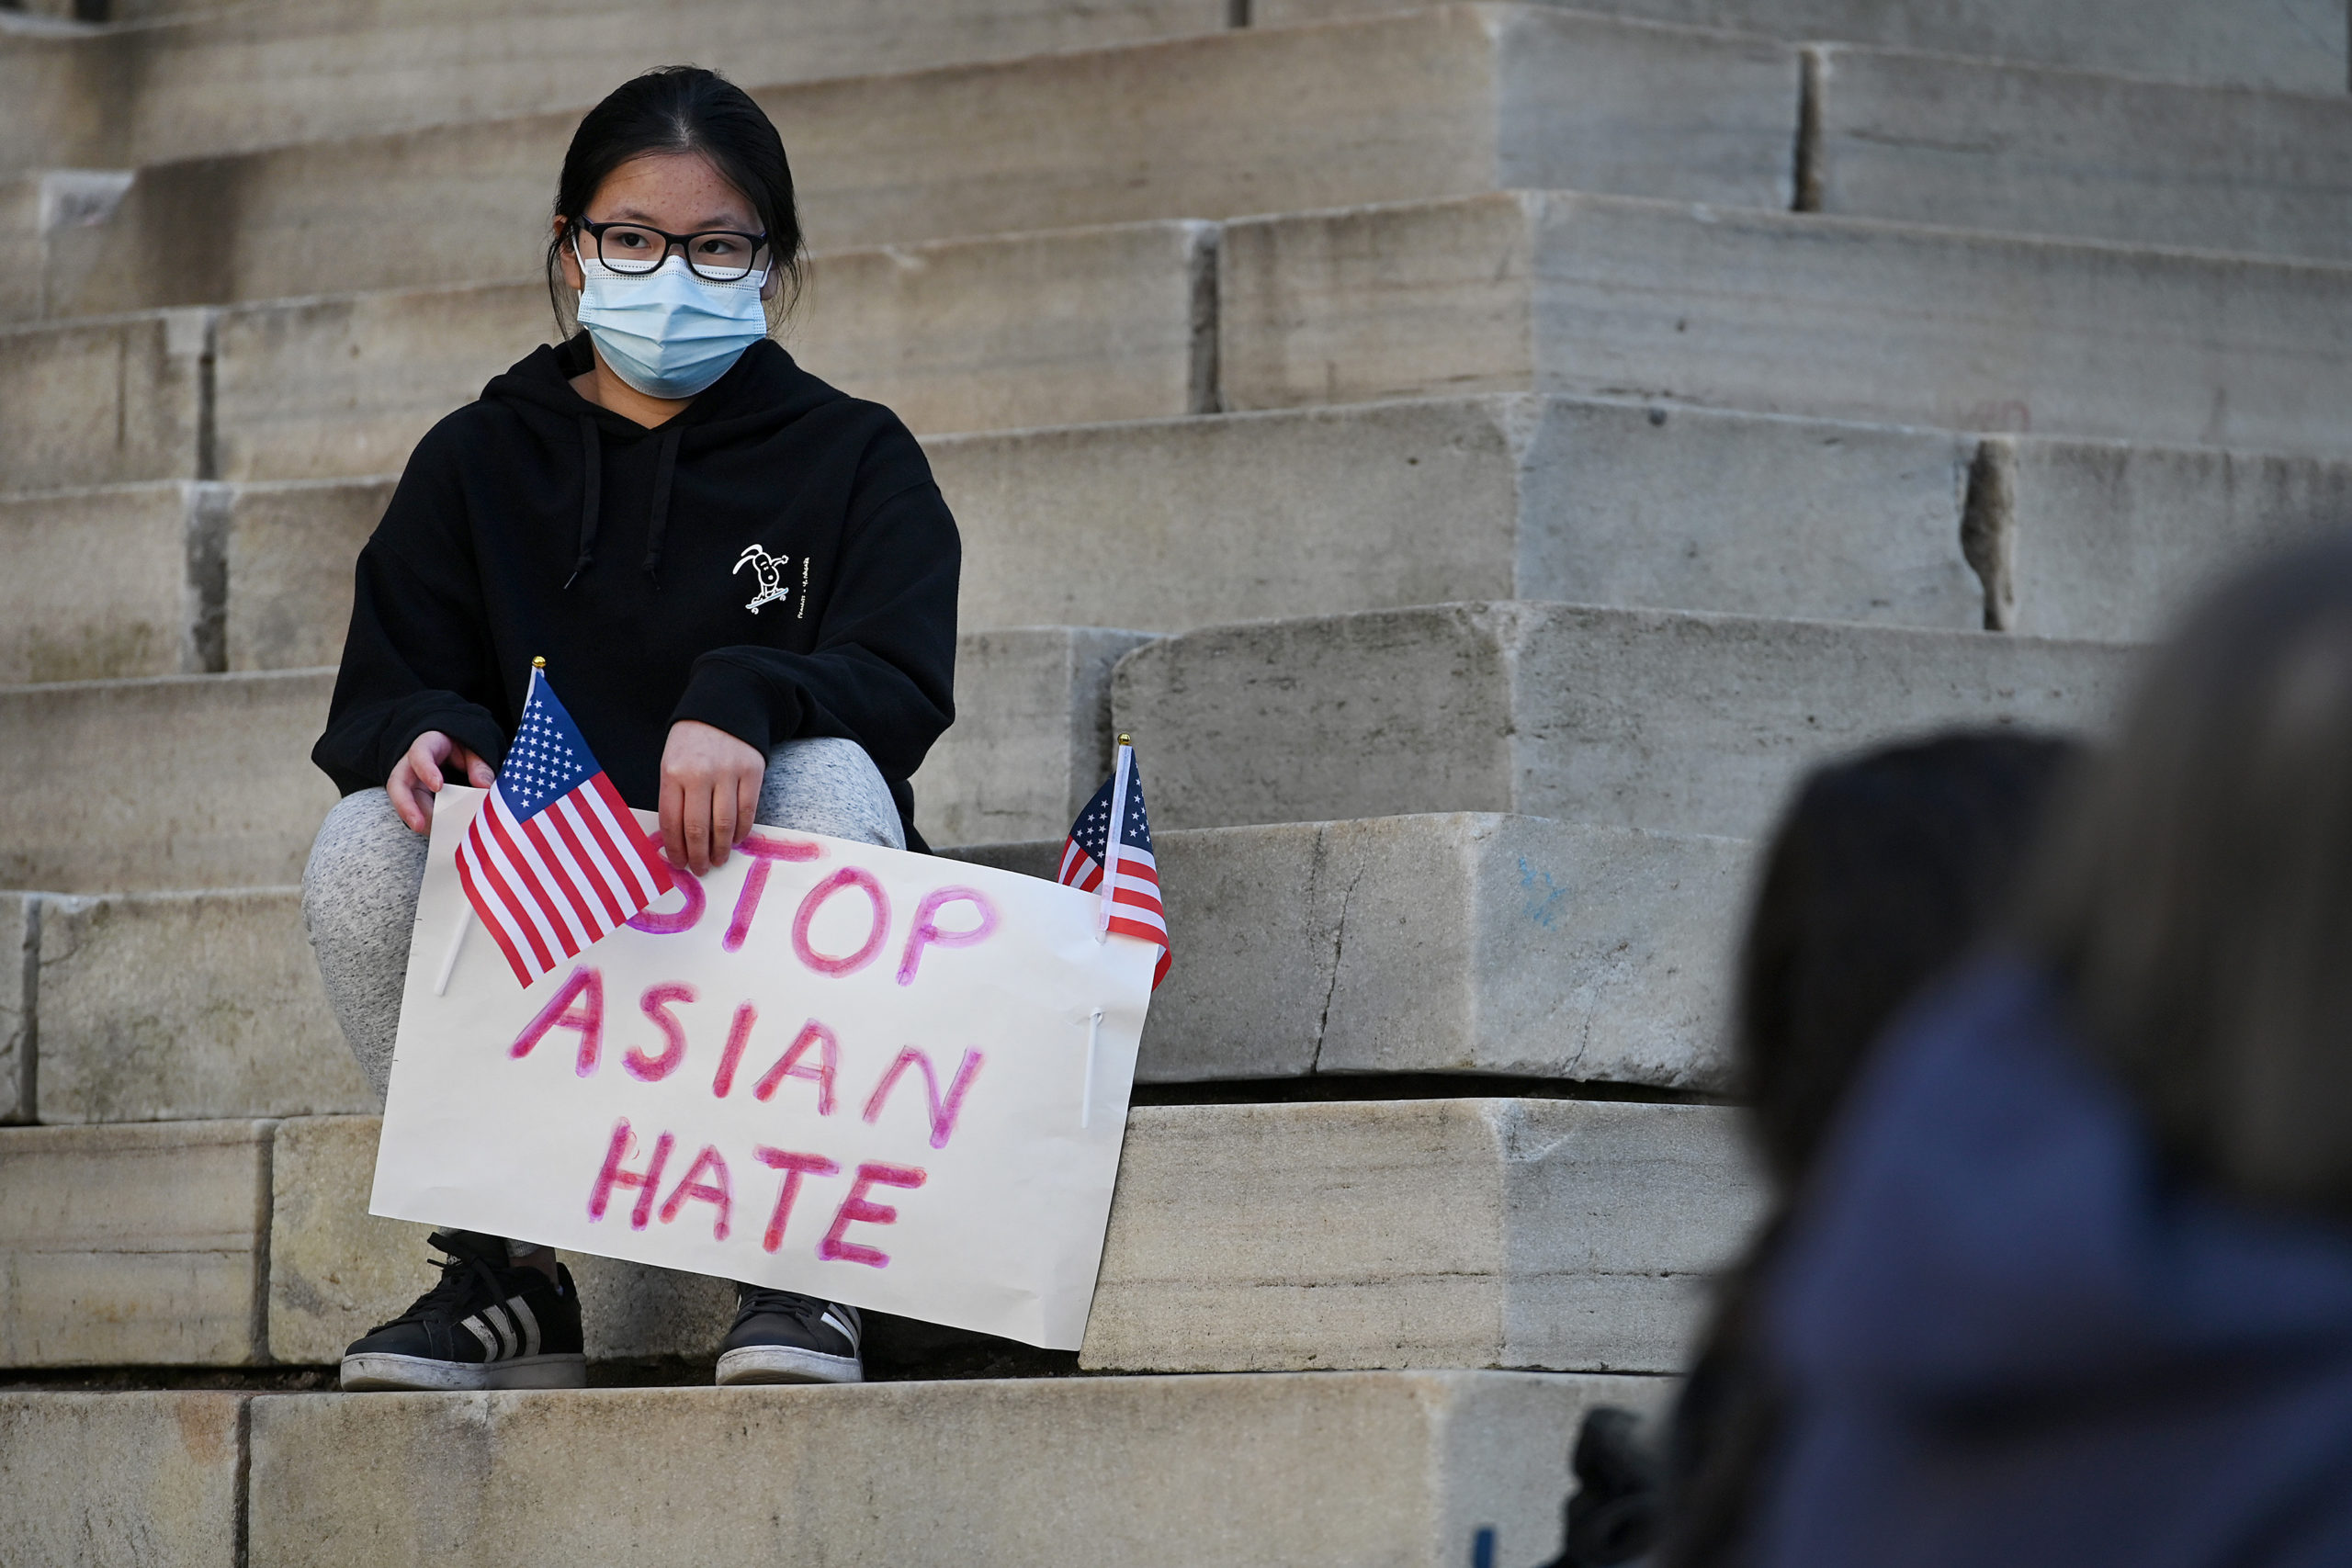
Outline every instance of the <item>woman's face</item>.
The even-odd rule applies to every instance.
[[[593,223],[629,222],[679,235],[723,230],[758,235],[763,228],[751,201],[698,152],[668,152],[640,155],[621,164],[605,179],[588,204],[584,219]],[[577,292],[583,285],[580,265],[568,238],[559,252],[566,284]],[[773,299],[781,282],[778,269],[770,264],[761,297]],[[596,244],[584,231],[579,236],[581,253],[594,257]],[[558,217],[555,228],[561,234],[565,220]]]

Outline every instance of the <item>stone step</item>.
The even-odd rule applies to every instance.
[[[2211,0],[2197,4],[2149,4],[2144,0],[1945,0],[1888,4],[1886,0],[1573,0],[1577,9],[1670,22],[1726,27],[1797,41],[1838,40],[2143,75],[2186,82],[2222,83],[2313,93],[2344,93],[2351,48],[2345,8],[2332,0]],[[1283,25],[1392,9],[1401,0],[1251,0],[1251,20],[1258,25]]]
[[[1958,724],[2098,730],[2118,706],[2137,655],[2115,645],[1710,615],[1517,603],[1449,605],[1204,629],[1158,640],[1125,657],[1113,675],[1113,719],[1135,737],[1157,829],[1459,811],[1505,812],[1676,832],[1759,838],[1804,767],[1868,744]]]
[[[1470,1366],[1655,1372],[1676,1369],[1704,1303],[1705,1275],[1734,1256],[1759,1202],[1734,1112],[1718,1107],[1521,1098],[1141,1107],[1131,1111],[1101,1277],[1080,1364],[1106,1371],[1252,1371]],[[378,1124],[374,1117],[0,1129],[0,1230],[13,1257],[9,1293],[0,1303],[0,1366],[332,1364],[348,1341],[398,1313],[420,1289],[426,1226],[368,1215]],[[731,1311],[726,1284],[594,1258],[577,1260],[590,1358],[711,1355]]]
[[[1170,218],[1192,219],[1473,193],[1511,186],[1556,186],[1767,207],[1789,205],[1799,75],[1795,51],[1765,40],[1510,6],[1463,6],[1329,28],[1249,31],[956,69],[765,89],[756,94],[784,132],[809,243],[822,250]],[[176,141],[128,185],[92,188],[70,213],[23,191],[9,207],[50,217],[39,237],[12,242],[38,258],[14,298],[54,316],[540,276],[553,183],[577,113],[496,121],[486,101],[447,126],[190,161],[198,142]],[[194,256],[181,239],[190,211],[234,210],[234,243]]]
[[[180,1568],[243,1568],[247,1394],[217,1391],[146,1391],[119,1393],[0,1392],[0,1536],[9,1542],[10,1561],[23,1568],[62,1568],[77,1564],[171,1563]]]
[[[1502,597],[1956,628],[1986,625],[2052,637],[2139,642],[2158,637],[2185,599],[2252,550],[2279,544],[2352,512],[2352,460],[2019,436],[1980,437],[1658,404],[1501,395],[933,437],[924,444],[965,539],[960,619],[967,628],[1104,623],[1163,633],[1225,622]],[[388,504],[392,479],[159,483],[0,499],[0,685],[227,670],[311,669],[340,658],[355,558]],[[943,824],[958,843],[1003,838],[998,823]],[[84,569],[96,540],[109,566],[103,577]]]
[[[1031,1568],[1240,1568],[1250,1565],[1535,1568],[1559,1551],[1568,1452],[1586,1410],[1605,1404],[1654,1411],[1668,1396],[1665,1379],[1489,1372],[1371,1372],[1326,1376],[946,1381],[827,1388],[650,1388],[479,1395],[18,1393],[0,1397],[0,1522],[25,1566],[167,1562],[183,1568],[417,1563],[533,1568],[586,1561],[819,1562],[848,1568],[1014,1562]]]
[[[32,1127],[0,1130],[0,1254],[8,1259],[0,1302],[0,1366],[22,1369],[119,1365],[231,1366],[253,1364],[266,1344],[271,1182],[269,1121],[217,1121],[55,1129]]]
[[[0,886],[95,893],[294,885],[335,789],[308,758],[326,718],[334,669],[0,687]],[[958,721],[917,777],[918,825],[949,844],[967,827],[997,839],[1062,834],[1108,771],[1107,668],[1139,637],[1104,629],[1052,627],[967,635],[959,639]]]
[[[654,11],[598,0],[483,4],[476,0],[288,0],[230,6],[215,0],[213,14],[109,17],[145,24],[106,30],[0,28],[0,96],[13,109],[0,141],[0,166],[116,166],[462,119],[567,107],[572,118],[631,74],[664,61],[689,61],[720,66],[737,82],[781,83],[886,72],[1218,29],[1227,21],[1223,0],[810,0],[793,7],[786,26],[760,0],[684,0]]]
[[[1564,193],[1524,193],[1234,221],[1224,226],[1219,286],[1220,385],[1227,408],[1251,409],[1491,390],[1660,399],[1832,418],[2340,456],[2352,455],[2352,430],[2333,412],[2352,395],[2352,320],[2342,309],[2352,268],[1999,236],[1924,227]]]
[[[2337,261],[2352,258],[2352,105],[2340,73],[2324,93],[2290,94],[2182,85],[2137,78],[1868,49],[1828,47],[1809,51],[1804,207],[1823,212],[1967,228]]]
[[[1160,833],[1156,842],[1181,957],[1155,998],[1136,1068],[1139,1081],[1160,1084],[1355,1074],[1482,1073],[1713,1091],[1733,1088],[1722,1037],[1728,965],[1747,894],[1750,846],[1737,841],[1504,817],[1432,816]],[[0,1119],[59,1124],[364,1112],[376,1109],[324,1002],[294,887],[88,897],[6,895],[0,913]],[[1031,875],[1053,875],[1058,839],[953,851],[958,856]],[[37,980],[20,983],[28,941],[38,960]]]
[[[179,479],[285,479],[397,472],[424,431],[558,331],[544,286],[522,283],[345,296],[209,311],[186,310],[0,330],[0,436],[16,455],[4,482],[13,491]],[[887,402],[918,431],[975,430],[1193,413],[1213,406],[1213,227],[1182,220],[824,255],[783,342],[812,370],[854,394]]]

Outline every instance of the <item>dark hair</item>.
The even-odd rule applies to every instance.
[[[2079,749],[2071,741],[2008,732],[1955,734],[1885,749],[1815,771],[1801,786],[1769,845],[1739,963],[1735,1020],[1737,1067],[1767,1166],[1784,1191],[1803,1179],[1869,1046],[1904,1003],[1984,933],[2013,889],[2055,777]]]
[[[560,325],[570,328],[559,266],[560,248],[605,181],[619,165],[645,154],[698,152],[751,202],[769,239],[774,263],[787,283],[769,308],[772,327],[788,310],[803,280],[802,238],[789,164],[780,136],[767,115],[750,96],[710,69],[678,64],[648,72],[616,88],[584,116],[569,145],[560,175],[553,214],[566,220],[563,231],[551,232],[545,257],[548,284]]]
[[[1884,749],[1815,771],[1801,785],[1767,849],[1740,961],[1735,1023],[1739,1070],[1753,1108],[1752,1128],[1777,1190],[1773,1211],[1741,1262],[1724,1274],[1671,1429],[1661,1565],[1686,1568],[1733,1561],[1758,1480],[1781,1428],[1779,1390],[1756,1351],[1752,1317],[1758,1287],[1787,1230],[1787,1214],[1873,1043],[1905,1005],[1998,927],[2036,846],[2046,808],[2082,751],[2075,742],[2007,732],[1960,733]]]
[[[2061,980],[2089,1048],[2136,1100],[2160,1145],[2191,1174],[2242,1198],[2352,1216],[2352,537],[2297,548],[2244,574],[2210,597],[2150,667],[2114,752],[2083,779],[2027,903],[2022,931]]]

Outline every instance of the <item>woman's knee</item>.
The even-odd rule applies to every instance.
[[[855,742],[841,738],[815,738],[786,742],[771,750],[756,818],[761,824],[901,849],[905,847],[903,827],[886,782],[866,752]]]
[[[373,788],[345,796],[328,813],[317,834],[302,876],[304,919],[315,944],[325,933],[340,934],[356,927],[372,928],[404,912],[411,920],[427,855],[428,842],[401,823],[385,790]]]

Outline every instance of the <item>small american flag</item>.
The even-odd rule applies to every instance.
[[[1103,895],[1098,930],[1154,942],[1161,949],[1152,982],[1155,991],[1169,971],[1171,953],[1142,789],[1126,736],[1120,735],[1113,777],[1097,792],[1070,829],[1057,877],[1060,884]],[[1115,855],[1115,874],[1106,886],[1103,866]],[[1116,844],[1112,843],[1110,826],[1115,816],[1121,824]]]
[[[672,873],[616,790],[536,664],[519,727],[492,788],[455,855],[459,879],[474,910],[498,943],[518,979],[526,987],[629,919],[674,886]]]

